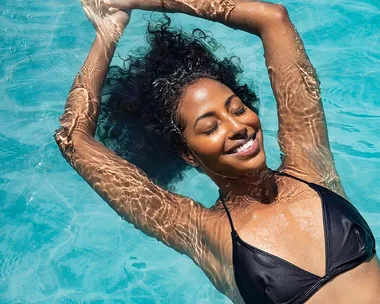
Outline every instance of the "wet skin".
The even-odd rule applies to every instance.
[[[60,118],[61,128],[56,133],[56,140],[63,155],[72,166],[118,214],[148,235],[153,236],[174,249],[189,256],[205,273],[218,290],[225,294],[235,303],[243,303],[233,278],[231,237],[229,223],[220,202],[208,209],[191,199],[164,190],[153,184],[144,173],[93,138],[99,113],[99,95],[109,65],[116,47],[115,43],[129,20],[129,13],[97,7],[95,0],[85,0],[84,5],[87,15],[97,29],[97,36],[87,59],[75,80],[66,103],[65,112]],[[321,202],[319,196],[307,186],[287,177],[274,175],[266,166],[260,122],[256,114],[245,108],[231,90],[218,82],[203,78],[187,87],[181,99],[179,114],[187,124],[183,134],[190,150],[182,155],[186,161],[202,168],[228,197],[226,201],[240,237],[251,244],[318,275],[323,275],[325,270],[325,252]],[[284,154],[280,169],[293,175],[324,186],[345,196],[333,163],[319,90],[319,82],[301,41],[283,7],[267,3],[240,1],[212,1],[190,0],[186,1],[164,1],[167,10],[187,13],[218,21],[260,36],[264,46],[266,62],[278,110],[279,124],[279,145]],[[380,273],[378,259],[375,257],[354,269],[341,274],[312,296],[308,303],[376,303],[380,297]],[[143,4],[142,9],[160,10],[162,1],[158,0],[136,1],[118,0],[112,4],[125,8],[133,2]],[[255,133],[256,144],[247,155],[230,154],[231,150],[251,137]]]

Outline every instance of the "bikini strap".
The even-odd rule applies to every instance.
[[[219,197],[222,202],[223,205],[227,215],[231,228],[232,232],[235,233],[236,233],[236,231],[234,227],[231,215],[227,207],[220,191],[219,192]]]
[[[309,182],[300,178],[289,174],[285,172],[273,170],[271,171],[281,176],[284,176],[289,177],[306,184],[310,186],[311,186],[312,183]]]

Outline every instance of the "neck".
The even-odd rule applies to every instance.
[[[270,203],[274,201],[278,193],[275,173],[265,166],[259,170],[242,177],[235,179],[231,178],[227,178],[216,176],[213,179],[218,186],[222,195],[231,198],[237,198],[242,201],[250,201],[248,202],[256,201],[262,203]]]

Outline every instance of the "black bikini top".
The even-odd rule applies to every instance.
[[[241,296],[247,304],[296,304],[303,303],[321,288],[325,284],[338,275],[355,267],[374,256],[375,252],[375,240],[367,223],[352,204],[342,197],[326,188],[316,184],[307,182],[303,180],[281,172],[276,172],[277,174],[287,176],[305,183],[319,194],[322,204],[326,254],[326,274],[322,277],[307,271],[285,260],[250,245],[240,238],[234,228],[232,219],[224,200],[221,198],[232,229],[233,261],[235,280]]]

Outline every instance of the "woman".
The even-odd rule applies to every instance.
[[[375,254],[375,242],[369,227],[354,207],[347,200],[333,164],[319,91],[319,81],[284,7],[270,3],[245,1],[167,0],[104,0],[100,8],[94,5],[98,1],[84,3],[85,11],[97,30],[96,38],[84,65],[75,79],[67,101],[64,115],[60,119],[62,127],[56,134],[56,140],[65,158],[117,213],[147,234],[156,238],[181,253],[188,255],[206,274],[218,290],[237,303],[377,303],[380,296],[380,275],[379,262]],[[283,155],[280,171],[272,171],[266,166],[262,130],[258,116],[242,98],[249,95],[253,101],[255,96],[245,86],[238,86],[223,66],[216,75],[212,70],[193,73],[188,82],[175,90],[177,75],[166,75],[151,82],[150,87],[141,90],[154,91],[157,97],[159,116],[153,113],[152,117],[158,121],[157,126],[169,134],[164,140],[173,142],[179,154],[186,163],[197,167],[208,175],[220,189],[220,198],[213,207],[208,209],[189,198],[168,192],[155,185],[143,172],[98,142],[94,138],[99,112],[100,93],[119,37],[128,23],[132,8],[156,11],[180,12],[216,21],[261,37],[264,46],[266,63],[277,104],[279,121],[279,142]],[[164,27],[162,36],[170,36]],[[162,66],[156,73],[166,68]]]

